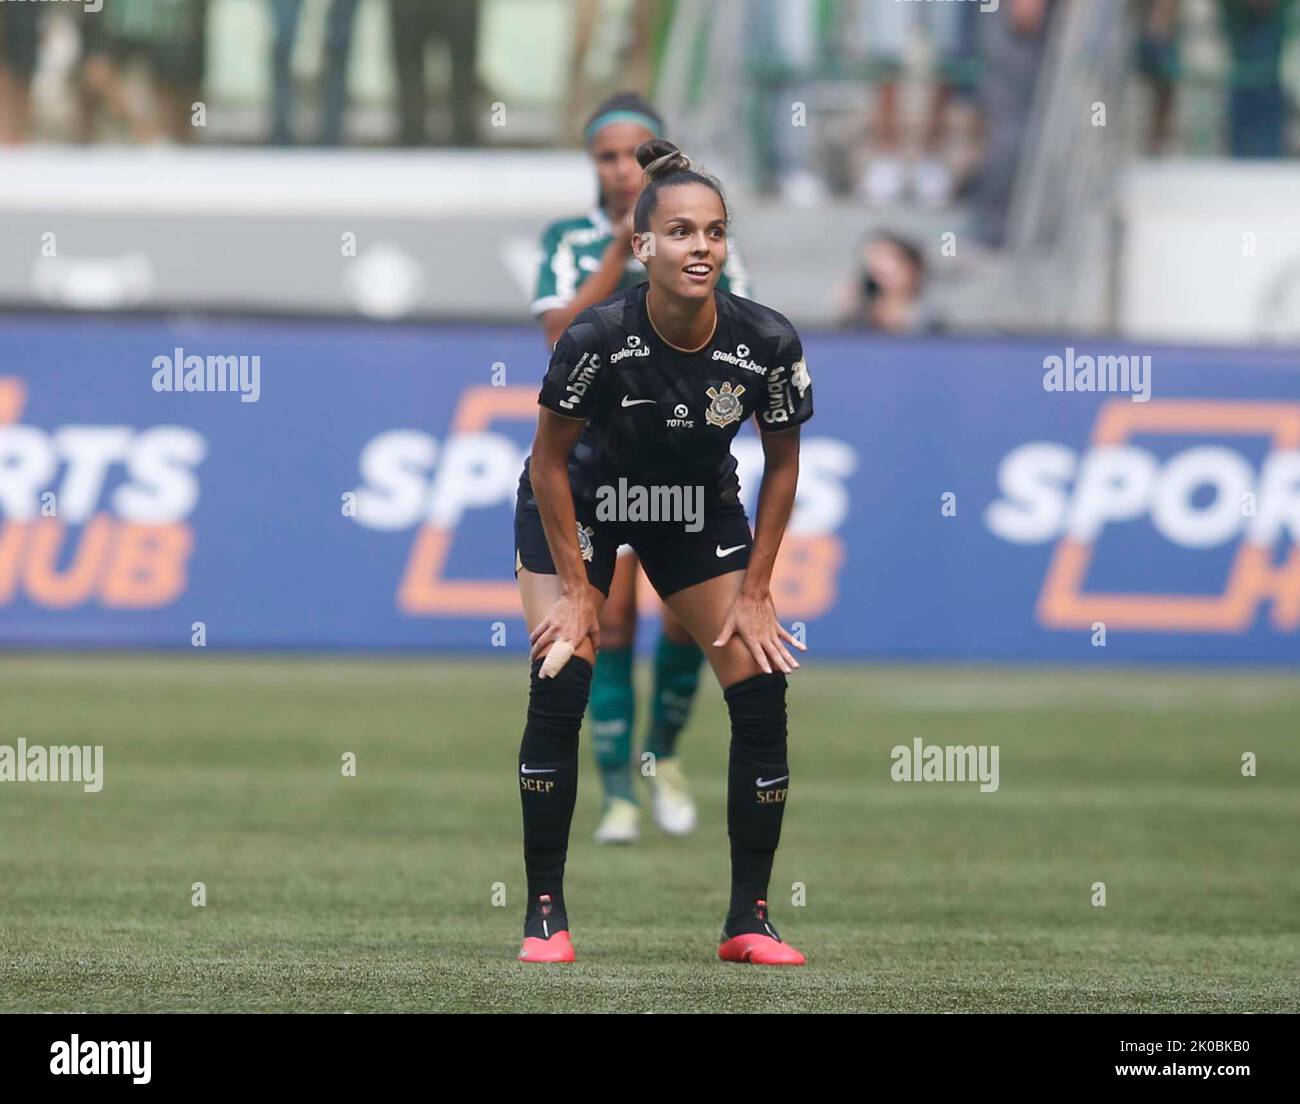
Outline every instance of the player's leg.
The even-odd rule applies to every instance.
[[[662,631],[656,648],[651,714],[644,750],[656,766],[651,777],[653,817],[660,828],[671,835],[687,835],[695,829],[697,818],[696,808],[677,753],[678,738],[687,721],[699,684],[703,657],[700,649],[680,621],[664,605]]]
[[[596,658],[591,687],[591,732],[603,790],[602,817],[594,835],[597,843],[631,843],[639,837],[639,814],[632,785],[631,756],[635,706],[633,658],[637,616],[636,603],[637,556],[629,547],[623,545],[617,557],[609,595],[600,617],[601,647]]]
[[[678,738],[687,721],[699,681],[704,655],[689,633],[668,607],[664,606],[661,634],[656,653],[654,675],[653,711],[647,734],[645,750],[652,752],[659,759],[670,759],[675,757]]]
[[[787,750],[786,676],[780,671],[763,672],[747,646],[734,634],[721,648],[713,645],[742,584],[744,571],[733,571],[670,593],[664,601],[704,651],[722,688],[730,716],[731,738],[729,751],[727,816],[732,870],[729,908],[718,953],[724,960],[779,965],[801,965],[805,956],[781,940],[768,916],[768,888],[773,862],[779,842],[790,777]]]
[[[520,960],[532,962],[567,962],[574,958],[563,891],[563,878],[570,828],[577,795],[579,732],[589,696],[595,652],[590,638],[583,638],[566,664],[552,677],[540,678],[544,655],[531,662],[528,714],[520,746],[518,776],[521,796],[524,854],[528,893]],[[515,506],[515,572],[530,638],[560,596],[562,588],[552,560],[537,508],[520,497]],[[579,521],[579,539],[597,616],[609,591],[616,545],[596,524]]]
[[[519,769],[528,900],[520,959],[527,961],[571,961],[573,956],[563,891],[563,878],[570,828],[577,795],[579,734],[589,695],[594,654],[590,638],[585,638],[555,678],[539,678],[543,657],[532,661],[527,719],[520,746]],[[516,575],[530,635],[560,596],[561,586],[558,575],[534,573],[522,567]],[[605,597],[593,587],[598,609]]]

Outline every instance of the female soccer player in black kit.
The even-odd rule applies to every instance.
[[[781,314],[715,287],[727,257],[728,212],[717,180],[690,170],[690,160],[668,141],[654,138],[636,150],[646,179],[634,210],[633,247],[650,280],[582,310],[557,341],[541,391],[538,429],[520,483],[515,516],[516,573],[532,644],[530,699],[519,759],[528,896],[521,961],[573,961],[562,881],[577,784],[578,742],[599,637],[598,614],[608,593],[618,546],[630,542],[656,591],[703,649],[724,692],[731,723],[727,813],[732,872],[730,901],[718,951],[723,961],[801,965],[805,957],[782,941],[768,918],[767,888],[788,792],[786,674],[799,665],[785,645],[803,648],[778,622],[769,590],[773,567],[796,494],[800,426],[813,415],[811,384],[796,331]],[[754,534],[742,507],[730,441],[748,417],[755,417],[766,458]],[[632,503],[638,489],[649,500],[681,506],[669,520],[611,506]],[[578,448],[587,422],[597,433]]]

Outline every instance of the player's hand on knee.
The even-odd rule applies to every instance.
[[[775,622],[777,634],[780,640],[790,644],[802,651],[806,651],[808,646],[788,631],[778,620],[773,609],[773,617]],[[796,667],[799,665],[787,651],[787,656]]]
[[[552,677],[559,672],[572,656],[582,640],[590,636],[594,648],[599,646],[599,626],[595,606],[589,591],[580,595],[561,594],[543,619],[530,634],[530,661],[544,654],[548,655],[539,675],[544,678]]]
[[[779,624],[770,595],[762,600],[747,597],[742,594],[737,596],[726,616],[723,628],[713,645],[722,647],[734,635],[739,635],[760,668],[766,673],[771,673],[774,667],[788,673],[800,666],[782,642],[788,641],[804,651],[805,647]]]

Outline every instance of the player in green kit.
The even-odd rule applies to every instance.
[[[663,121],[651,105],[635,93],[620,93],[598,106],[584,129],[584,142],[596,169],[599,195],[596,206],[585,215],[556,221],[542,234],[542,256],[532,311],[541,323],[549,347],[553,347],[572,321],[589,306],[646,281],[646,269],[632,253],[632,211],[643,184],[643,173],[634,153],[641,143],[663,135]],[[628,545],[620,547],[609,595],[600,616],[602,646],[595,662],[590,699],[592,730],[604,796],[602,816],[594,838],[601,843],[631,843],[639,837],[639,810],[632,781],[632,741],[635,704],[632,673],[637,611],[638,558]],[[702,654],[682,624],[664,607],[662,632],[655,653],[651,714],[644,750],[653,756],[652,813],[657,826],[672,835],[687,835],[696,827],[696,809],[677,756],[677,742],[698,688]],[[747,283],[733,243],[729,242],[727,259],[716,286],[748,299]],[[583,439],[574,452],[589,450],[591,441]]]

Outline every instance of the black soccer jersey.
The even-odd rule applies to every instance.
[[[587,308],[577,316],[555,346],[538,402],[558,415],[588,421],[568,464],[575,503],[593,501],[597,487],[624,479],[636,484],[703,486],[706,507],[737,501],[739,486],[729,444],[743,422],[756,414],[761,432],[784,431],[806,422],[813,414],[812,385],[797,332],[784,316],[758,303],[715,288],[717,323],[712,340],[697,352],[685,353],[666,344],[651,325],[646,311],[647,284],[643,283]],[[526,464],[520,487],[532,498]]]

